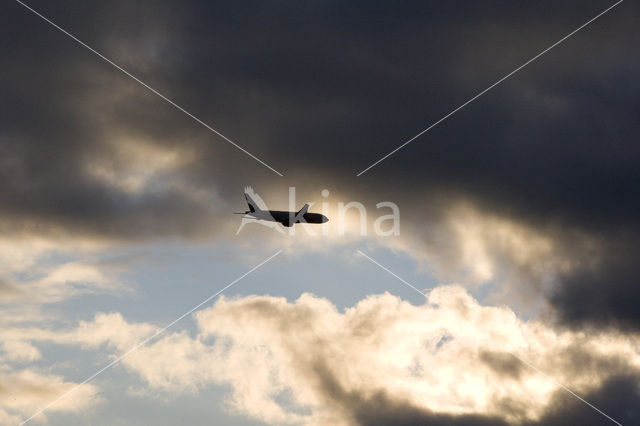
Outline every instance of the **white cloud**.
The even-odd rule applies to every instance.
[[[149,337],[156,332],[158,328],[150,324],[144,323],[127,323],[120,313],[100,313],[95,315],[94,320],[89,322],[85,321],[81,321],[79,325],[75,330],[64,333],[55,333],[53,338],[57,339],[58,343],[66,343],[70,344],[75,343],[95,347],[107,343],[121,351],[128,350],[139,342]]]
[[[95,349],[105,344],[112,348],[111,352],[128,350],[140,341],[152,334],[158,328],[148,324],[128,324],[119,313],[111,314],[97,314],[92,322],[81,322],[75,329],[63,331],[39,327],[21,327],[17,325],[0,328],[0,424],[17,424],[34,414],[40,409],[75,387],[76,383],[59,376],[40,372],[30,368],[22,369],[15,365],[30,362],[43,358],[36,345],[42,342],[69,345],[78,345],[86,349]],[[51,406],[47,411],[81,411],[94,406],[103,401],[98,395],[98,387],[90,383],[78,387]],[[36,417],[40,421],[45,419],[46,412]]]
[[[415,306],[388,294],[370,296],[342,313],[330,302],[306,293],[292,304],[282,298],[253,296],[232,300],[221,298],[214,306],[195,314],[200,333],[194,337],[185,332],[171,333],[132,354],[123,360],[124,365],[141,376],[151,389],[172,392],[195,391],[210,384],[229,384],[232,390],[228,402],[231,409],[269,423],[348,424],[356,422],[358,402],[374,400],[377,395],[385,395],[388,400],[423,412],[447,415],[471,415],[498,416],[510,422],[537,420],[548,410],[559,388],[548,379],[532,370],[510,355],[508,350],[529,361],[562,383],[583,394],[596,389],[612,375],[639,371],[640,367],[640,346],[637,337],[614,334],[592,336],[571,332],[557,332],[540,322],[519,320],[509,308],[482,306],[460,286],[442,286],[431,291],[426,305]],[[121,351],[127,350],[123,334],[141,325],[127,324],[118,316],[111,315],[83,325],[83,330],[103,329],[100,335]]]
[[[0,343],[0,347],[3,353],[2,352],[1,358],[11,361],[33,361],[41,358],[41,353],[34,345],[22,340],[5,340]]]
[[[83,255],[92,259],[91,255],[101,244],[87,240],[63,240],[14,237],[0,238],[0,268],[4,274],[0,281],[0,424],[18,424],[61,395],[75,387],[76,383],[33,365],[33,361],[45,361],[38,347],[39,343],[92,345],[92,340],[100,339],[102,316],[97,316],[92,323],[92,330],[87,330],[81,326],[71,332],[55,330],[55,321],[60,319],[58,314],[42,311],[43,305],[53,304],[81,294],[92,293],[123,292],[122,284],[117,278],[118,268],[90,260],[67,261],[70,256],[82,259]],[[97,396],[98,388],[90,383],[77,389],[51,407],[47,411],[77,412],[94,406],[102,400]],[[142,326],[130,326],[126,331],[126,339],[135,339],[139,335],[134,331]],[[115,342],[117,338],[117,326],[109,331],[109,338]],[[47,420],[45,413],[37,417],[38,421]]]
[[[4,424],[19,423],[58,397],[76,386],[76,383],[66,381],[61,377],[53,375],[43,375],[28,369],[7,372],[4,366],[0,371],[0,422]],[[100,402],[101,401],[97,394],[98,390],[95,386],[88,384],[79,388],[49,408],[50,411],[74,411],[83,410]],[[45,417],[46,412],[38,419],[42,421]]]
[[[507,303],[519,313],[534,314],[544,301],[544,295],[552,291],[558,284],[558,277],[570,271],[582,262],[592,261],[598,249],[594,239],[568,229],[533,227],[525,222],[500,214],[484,210],[466,201],[458,201],[428,209],[420,210],[420,218],[415,218],[403,221],[401,237],[375,240],[379,245],[399,251],[415,260],[419,270],[433,275],[442,282],[460,284],[471,290],[485,289],[486,301],[494,303]]]
[[[23,419],[20,415],[12,414],[8,413],[5,409],[0,408],[0,424],[5,425],[11,425],[9,424],[15,425],[20,423]]]
[[[0,268],[4,275],[0,277],[0,306],[0,311],[11,308],[18,302],[23,302],[26,310],[28,304],[53,304],[85,293],[121,293],[128,290],[118,278],[119,267],[94,261],[93,256],[97,249],[104,248],[104,244],[89,240],[48,239],[22,238],[17,237],[0,239]],[[72,261],[64,260],[71,256],[77,259]]]

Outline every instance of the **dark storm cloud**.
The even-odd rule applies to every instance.
[[[640,326],[640,267],[638,260],[637,238],[620,237],[619,242],[607,244],[607,250],[597,261],[596,265],[586,265],[563,277],[563,285],[556,289],[550,296],[550,303],[557,309],[559,322],[570,327],[579,327],[585,325],[595,328],[608,327],[638,330]]]
[[[155,145],[169,149],[182,137],[189,137],[189,130],[184,130],[187,120],[133,82],[121,76],[107,65],[60,33],[52,29],[16,4],[10,5],[8,13],[3,14],[3,56],[9,59],[2,71],[3,108],[0,153],[0,225],[4,233],[23,232],[44,234],[59,228],[76,235],[95,235],[119,239],[143,236],[172,235],[192,235],[206,225],[207,217],[215,207],[194,200],[169,184],[163,191],[147,191],[133,195],[124,193],[89,175],[88,169],[93,162],[112,164],[116,172],[125,158],[114,153],[113,142],[124,134],[134,141],[140,137],[152,139]],[[98,23],[122,18],[128,11],[103,10],[97,7],[96,14],[104,13]],[[157,13],[149,15],[148,20],[158,19],[145,27],[151,32],[162,20]],[[113,35],[105,32],[97,44],[104,48]],[[122,28],[112,29],[123,37],[140,32],[131,27],[121,35]],[[80,18],[78,31],[85,31],[92,26]],[[142,51],[139,60],[150,59]]]
[[[606,381],[602,386],[583,397],[593,405],[597,407],[622,424],[637,424],[640,420],[640,396],[639,377],[635,374],[621,374]],[[558,391],[547,413],[537,422],[530,425],[600,425],[605,424],[609,421],[580,401],[562,391]]]
[[[120,239],[149,237],[212,235],[238,204],[238,192],[248,181],[285,191],[287,186],[339,189],[367,200],[393,199],[400,205],[407,228],[422,226],[419,208],[431,208],[436,222],[439,206],[459,198],[472,200],[479,208],[549,232],[573,259],[584,253],[572,241],[575,234],[587,234],[600,248],[576,269],[562,276],[550,300],[559,317],[573,326],[602,324],[638,327],[639,271],[633,260],[640,255],[634,243],[618,243],[620,236],[640,236],[639,80],[638,5],[627,1],[358,179],[355,174],[610,5],[609,1],[546,3],[451,2],[430,4],[409,2],[227,3],[195,2],[188,6],[174,2],[116,3],[71,2],[60,5],[33,1],[33,6],[285,174],[282,179],[198,125],[17,4],[8,5],[2,16],[0,129],[0,225],[3,231],[46,233],[53,229]],[[118,153],[113,141],[135,145],[140,138],[159,150],[186,150],[196,158],[157,178],[167,185],[130,194],[90,174],[88,164],[96,162],[124,175],[127,153]],[[217,193],[214,201],[193,196],[187,188]],[[621,246],[622,254],[607,253]]]
[[[330,403],[336,405],[353,419],[354,423],[365,426],[402,425],[503,425],[510,424],[498,416],[478,415],[461,415],[439,414],[417,406],[397,395],[390,395],[383,390],[365,392],[345,390],[328,368],[321,363],[317,363],[315,372],[323,391]],[[613,375],[600,386],[582,397],[622,424],[636,424],[640,419],[640,378],[626,366],[626,372]],[[526,421],[514,423],[530,426],[545,425],[600,425],[610,422],[600,413],[560,388],[554,395],[552,400],[540,419],[534,422]],[[503,412],[513,416],[523,407],[502,402]],[[576,354],[589,355],[576,350]]]

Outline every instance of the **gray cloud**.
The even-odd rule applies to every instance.
[[[0,276],[0,301],[6,300],[10,300],[14,298],[20,297],[23,293],[19,287],[13,283],[6,279]]]
[[[562,324],[572,327],[588,326],[592,328],[607,327],[630,329],[637,329],[640,324],[640,306],[637,299],[640,280],[640,266],[637,261],[635,238],[630,241],[623,237],[619,243],[610,243],[605,246],[608,250],[600,256],[594,264],[587,265],[563,277],[562,285],[551,294],[550,301],[557,311],[557,320]]]
[[[522,363],[511,355],[506,353],[495,351],[483,351],[479,357],[481,361],[491,367],[493,370],[506,377],[510,377],[518,380],[522,372],[525,367]]]
[[[600,387],[584,396],[584,398],[622,424],[636,424],[640,419],[640,412],[637,407],[640,401],[640,394],[638,386],[639,380],[637,374],[622,374],[610,378]],[[594,415],[594,411],[579,401],[559,391],[547,414],[537,422],[531,424],[550,425],[600,425],[609,420]]]
[[[286,177],[278,178],[14,3],[1,18],[3,56],[9,59],[1,71],[0,160],[0,229],[5,234],[68,234],[120,240],[159,238],[208,238],[229,235],[233,222],[228,213],[241,205],[239,192],[245,183],[259,182],[266,192],[281,193],[291,184],[311,194],[324,187],[370,202],[392,198],[402,209],[405,229],[418,236],[415,252],[428,246],[433,268],[442,271],[461,269],[459,247],[438,237],[449,219],[448,208],[460,199],[471,203],[479,212],[506,219],[554,241],[552,255],[573,265],[567,271],[537,257],[518,264],[504,248],[491,250],[508,281],[522,281],[515,292],[530,288],[544,294],[560,323],[574,327],[638,327],[638,248],[640,201],[638,134],[638,86],[637,4],[627,2],[359,179],[354,174],[610,4],[596,1],[522,5],[450,3],[442,4],[260,4],[193,3],[189,9],[175,3],[98,5],[80,2],[62,7],[36,2],[35,7],[281,171]],[[557,279],[551,289],[539,282],[550,273]]]

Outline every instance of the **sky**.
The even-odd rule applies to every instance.
[[[389,2],[47,1],[5,2],[0,22],[0,424],[86,425],[263,424],[322,425],[587,425],[640,423],[640,149],[640,36],[638,4],[625,0],[505,79],[507,75],[616,3],[612,1],[444,2]],[[248,185],[274,210],[309,208],[330,218],[328,224],[275,229],[248,222],[238,234]],[[383,161],[375,162],[435,123],[439,123]],[[352,208],[343,216],[340,210],[349,202],[362,204],[366,218]],[[397,221],[390,219],[389,202],[398,207]]]

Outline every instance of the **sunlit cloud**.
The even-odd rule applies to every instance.
[[[213,384],[229,384],[232,390],[228,402],[229,409],[266,422],[321,424],[331,421],[337,424],[359,423],[361,414],[357,411],[362,404],[375,411],[376,395],[383,395],[388,404],[408,406],[426,419],[435,415],[457,416],[478,415],[514,423],[539,421],[553,405],[558,394],[564,392],[548,378],[528,367],[510,353],[527,360],[550,376],[581,394],[595,391],[615,374],[637,374],[640,368],[640,342],[635,336],[613,333],[588,336],[582,333],[556,331],[540,322],[520,320],[510,308],[482,306],[459,286],[442,286],[429,291],[426,304],[416,306],[388,294],[370,296],[342,312],[327,300],[306,293],[294,302],[267,296],[251,296],[235,299],[222,298],[212,307],[199,311],[195,316],[199,331],[195,337],[183,332],[171,333],[133,353],[122,361],[126,368],[138,374],[151,390],[158,392],[193,392]],[[127,346],[153,329],[150,325],[126,323],[120,315],[100,316],[69,334],[68,343],[90,342],[94,346],[107,342],[118,353],[128,350]]]
[[[76,383],[64,380],[61,376],[43,374],[27,369],[8,372],[6,367],[0,366],[0,408],[0,420],[12,421],[16,425],[59,396],[69,391],[75,387]],[[102,402],[102,398],[98,394],[98,388],[91,384],[82,386],[54,405],[49,409],[53,412],[59,411],[70,412],[75,412],[93,407]],[[41,421],[46,418],[46,414],[37,420]]]

